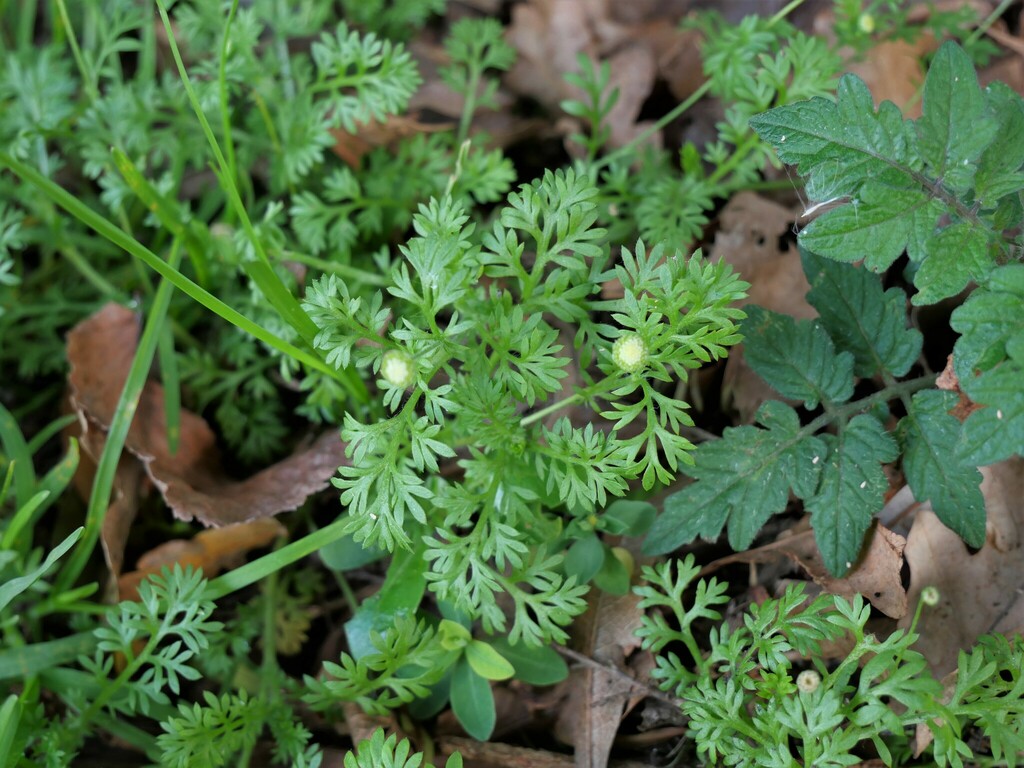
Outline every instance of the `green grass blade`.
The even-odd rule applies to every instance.
[[[259,326],[168,265],[151,251],[101,215],[97,213],[34,168],[0,150],[0,162],[23,180],[37,188],[56,204],[115,245],[137,258],[195,301],[269,346],[306,365],[338,380],[351,394],[362,402],[367,402],[369,398],[364,384],[353,372],[336,370],[318,357],[289,343]]]
[[[116,469],[133,419],[154,358],[158,339],[161,333],[174,287],[170,281],[163,280],[158,288],[112,420],[98,465],[88,505],[83,539],[57,580],[56,592],[61,592],[70,588],[83,570],[95,547],[110,500]],[[175,239],[168,258],[168,267],[175,269],[180,258],[180,241]]]
[[[243,262],[243,267],[285,321],[289,323],[306,341],[311,342],[318,330],[287,287],[273,271],[270,261],[254,228],[239,194],[230,165],[225,158],[194,90],[180,54],[172,26],[163,0],[157,0],[157,6],[166,31],[170,48],[184,88],[217,162],[217,176],[234,213],[239,219],[253,247],[257,260]]]
[[[235,591],[251,585],[339,539],[345,535],[345,524],[348,518],[343,516],[334,522],[279,549],[209,581],[204,597],[215,601]]]
[[[209,234],[201,225],[194,221],[183,223],[180,218],[180,212],[174,204],[152,186],[126,154],[115,146],[111,151],[115,165],[129,187],[172,235],[181,239],[195,270],[199,284],[205,287],[209,285],[209,268],[206,253],[211,252],[213,248]]]
[[[177,451],[181,430],[181,413],[180,382],[177,358],[174,352],[174,346],[173,335],[170,328],[165,327],[158,341],[158,352],[162,382],[164,390],[164,403],[167,431],[166,437],[170,454],[174,455]]]
[[[13,468],[15,495],[15,504],[19,507],[27,503],[34,493],[35,487],[35,473],[31,454],[27,444],[14,416],[0,403],[0,442]]]
[[[56,640],[0,650],[0,680],[20,679],[25,680],[45,670],[75,661],[81,655],[91,653],[98,642],[91,630]]]

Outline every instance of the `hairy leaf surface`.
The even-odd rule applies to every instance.
[[[825,259],[803,249],[801,253],[805,272],[812,287],[806,298],[818,310],[821,322],[839,347],[853,354],[855,375],[867,378],[883,370],[895,376],[905,375],[920,353],[922,344],[921,332],[906,327],[905,294],[896,287],[885,291],[877,277],[864,270]]]
[[[974,466],[964,464],[955,457],[955,450],[962,426],[949,412],[956,404],[958,399],[954,393],[935,390],[918,392],[913,398],[911,410],[901,421],[900,428],[904,449],[903,470],[916,499],[922,502],[930,500],[934,510],[944,524],[959,535],[972,546],[979,547],[984,543],[985,527],[985,505],[980,489],[981,475]]]
[[[748,308],[748,320],[743,326],[747,336],[745,351],[746,360],[759,375],[784,397],[803,401],[805,407],[814,408],[821,402],[839,403],[848,400],[853,391],[853,356],[848,352],[836,353],[832,340],[820,323],[809,320],[799,320],[755,306]]]
[[[726,429],[722,439],[705,443],[697,448],[695,465],[682,469],[697,481],[666,499],[664,512],[652,527],[645,542],[644,551],[650,555],[668,552],[700,536],[709,539],[716,538],[728,521],[729,544],[738,551],[748,548],[757,532],[770,516],[784,511],[791,490],[804,499],[814,493],[827,450],[823,441],[816,437],[801,435],[798,417],[793,409],[777,401],[769,401],[759,409],[758,420],[765,428],[746,426]]]

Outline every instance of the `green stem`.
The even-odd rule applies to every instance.
[[[476,108],[477,94],[482,73],[481,69],[476,66],[471,66],[470,69],[463,109],[461,114],[457,137],[456,146],[462,145],[467,138],[473,114]]]
[[[216,160],[218,179],[235,213],[238,217],[252,245],[256,260],[243,262],[243,267],[281,317],[293,327],[309,343],[316,336],[318,329],[283,282],[276,274],[243,204],[229,165],[218,143],[195,92],[181,56],[164,0],[155,0],[166,31],[170,48],[183,86]],[[362,381],[354,380],[351,384],[356,388]]]
[[[931,374],[892,385],[861,399],[840,405],[834,405],[801,429],[794,440],[795,442],[815,433],[833,421],[870,409],[873,405],[885,403],[893,399],[903,397],[930,386],[935,382],[937,375]]]
[[[115,245],[144,263],[181,291],[225,320],[273,348],[337,380],[362,402],[369,402],[369,396],[364,384],[353,374],[338,371],[307,351],[298,348],[262,328],[168,265],[151,251],[32,167],[0,151],[0,165],[6,166],[21,178],[39,189],[56,204]]]
[[[595,174],[600,170],[622,157],[630,155],[635,149],[652,136],[683,114],[710,91],[712,84],[709,78],[686,99],[660,118],[647,129],[622,146],[606,155],[591,166],[592,170]]]
[[[284,251],[281,255],[285,258],[314,268],[323,272],[332,273],[368,285],[383,287],[390,285],[391,281],[385,276],[345,264],[341,264],[294,251]]]
[[[62,250],[62,254],[67,260],[82,276],[85,280],[96,288],[101,294],[110,299],[122,301],[126,298],[125,294],[111,283],[91,266],[74,246],[67,244]]]
[[[1002,0],[999,4],[979,26],[965,39],[965,43],[969,45],[977,42],[980,38],[1005,12],[1008,8],[1016,0]]]
[[[227,53],[230,30],[238,8],[239,0],[233,0],[224,28],[221,45],[219,60],[218,80],[219,94],[219,107],[226,158],[226,165],[225,174],[230,181],[231,185],[235,185],[238,177],[228,104],[228,94],[226,76]]]
[[[525,416],[520,422],[520,427],[526,427],[563,408],[571,406],[609,392],[621,383],[620,379],[614,376],[609,376],[602,380],[580,390],[569,396],[550,404],[540,410]]]
[[[804,0],[791,0],[791,2],[786,5],[770,18],[768,24],[771,26],[786,18],[791,13],[806,1]]]
[[[204,595],[205,599],[216,601],[231,593],[255,583],[315,552],[345,535],[346,518],[341,516],[338,520],[281,548],[211,580]]]
[[[67,40],[77,67],[83,80],[83,85],[89,96],[90,102],[99,101],[100,95],[94,77],[89,71],[81,51],[65,5],[65,0],[55,0],[57,10],[67,34]]]

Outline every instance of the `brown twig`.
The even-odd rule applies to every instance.
[[[678,699],[668,696],[658,688],[635,678],[616,667],[604,664],[576,651],[566,647],[555,645],[555,650],[565,657],[573,661],[600,671],[617,678],[627,683],[632,687],[642,690],[650,697],[674,707],[679,707],[682,702]]]

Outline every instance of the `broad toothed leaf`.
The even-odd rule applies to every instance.
[[[874,416],[863,414],[853,418],[835,435],[824,435],[829,450],[824,462],[820,487],[816,495],[806,502],[820,551],[830,572],[838,576],[844,575],[857,558],[873,516],[882,506],[884,493],[888,488],[888,481],[881,464],[895,460],[898,454],[896,443]]]
[[[671,551],[699,536],[709,539],[717,537],[727,521],[730,545],[738,551],[746,549],[769,517],[785,510],[791,490],[803,499],[814,493],[827,450],[822,439],[801,435],[798,417],[793,409],[777,401],[768,401],[759,409],[758,420],[766,429],[750,426],[726,429],[722,439],[704,443],[696,451],[696,464],[682,469],[697,481],[666,499],[664,511],[652,527],[645,541],[644,551],[649,554],[660,554]]]
[[[747,308],[748,320],[742,325],[746,337],[745,354],[747,362],[762,378],[784,397],[803,401],[806,408],[815,408],[820,402],[839,403],[846,401],[853,394],[853,357],[849,352],[836,353],[833,343],[825,329],[817,321],[799,320],[755,306]]]
[[[935,390],[918,392],[913,398],[909,412],[901,421],[900,430],[904,447],[903,471],[916,499],[922,502],[930,500],[933,508],[943,523],[972,546],[979,547],[984,543],[985,527],[985,508],[980,489],[981,476],[975,467],[960,462],[954,454],[961,429],[960,423],[949,413],[959,400],[954,393]]]
[[[838,346],[852,353],[855,360],[855,373],[864,378],[885,371],[895,376],[905,375],[920,354],[922,343],[921,332],[906,327],[905,293],[896,288],[885,291],[877,277],[864,270],[822,258],[802,249],[801,253],[805,272],[812,287],[807,296],[809,302],[818,310],[821,322]]]

